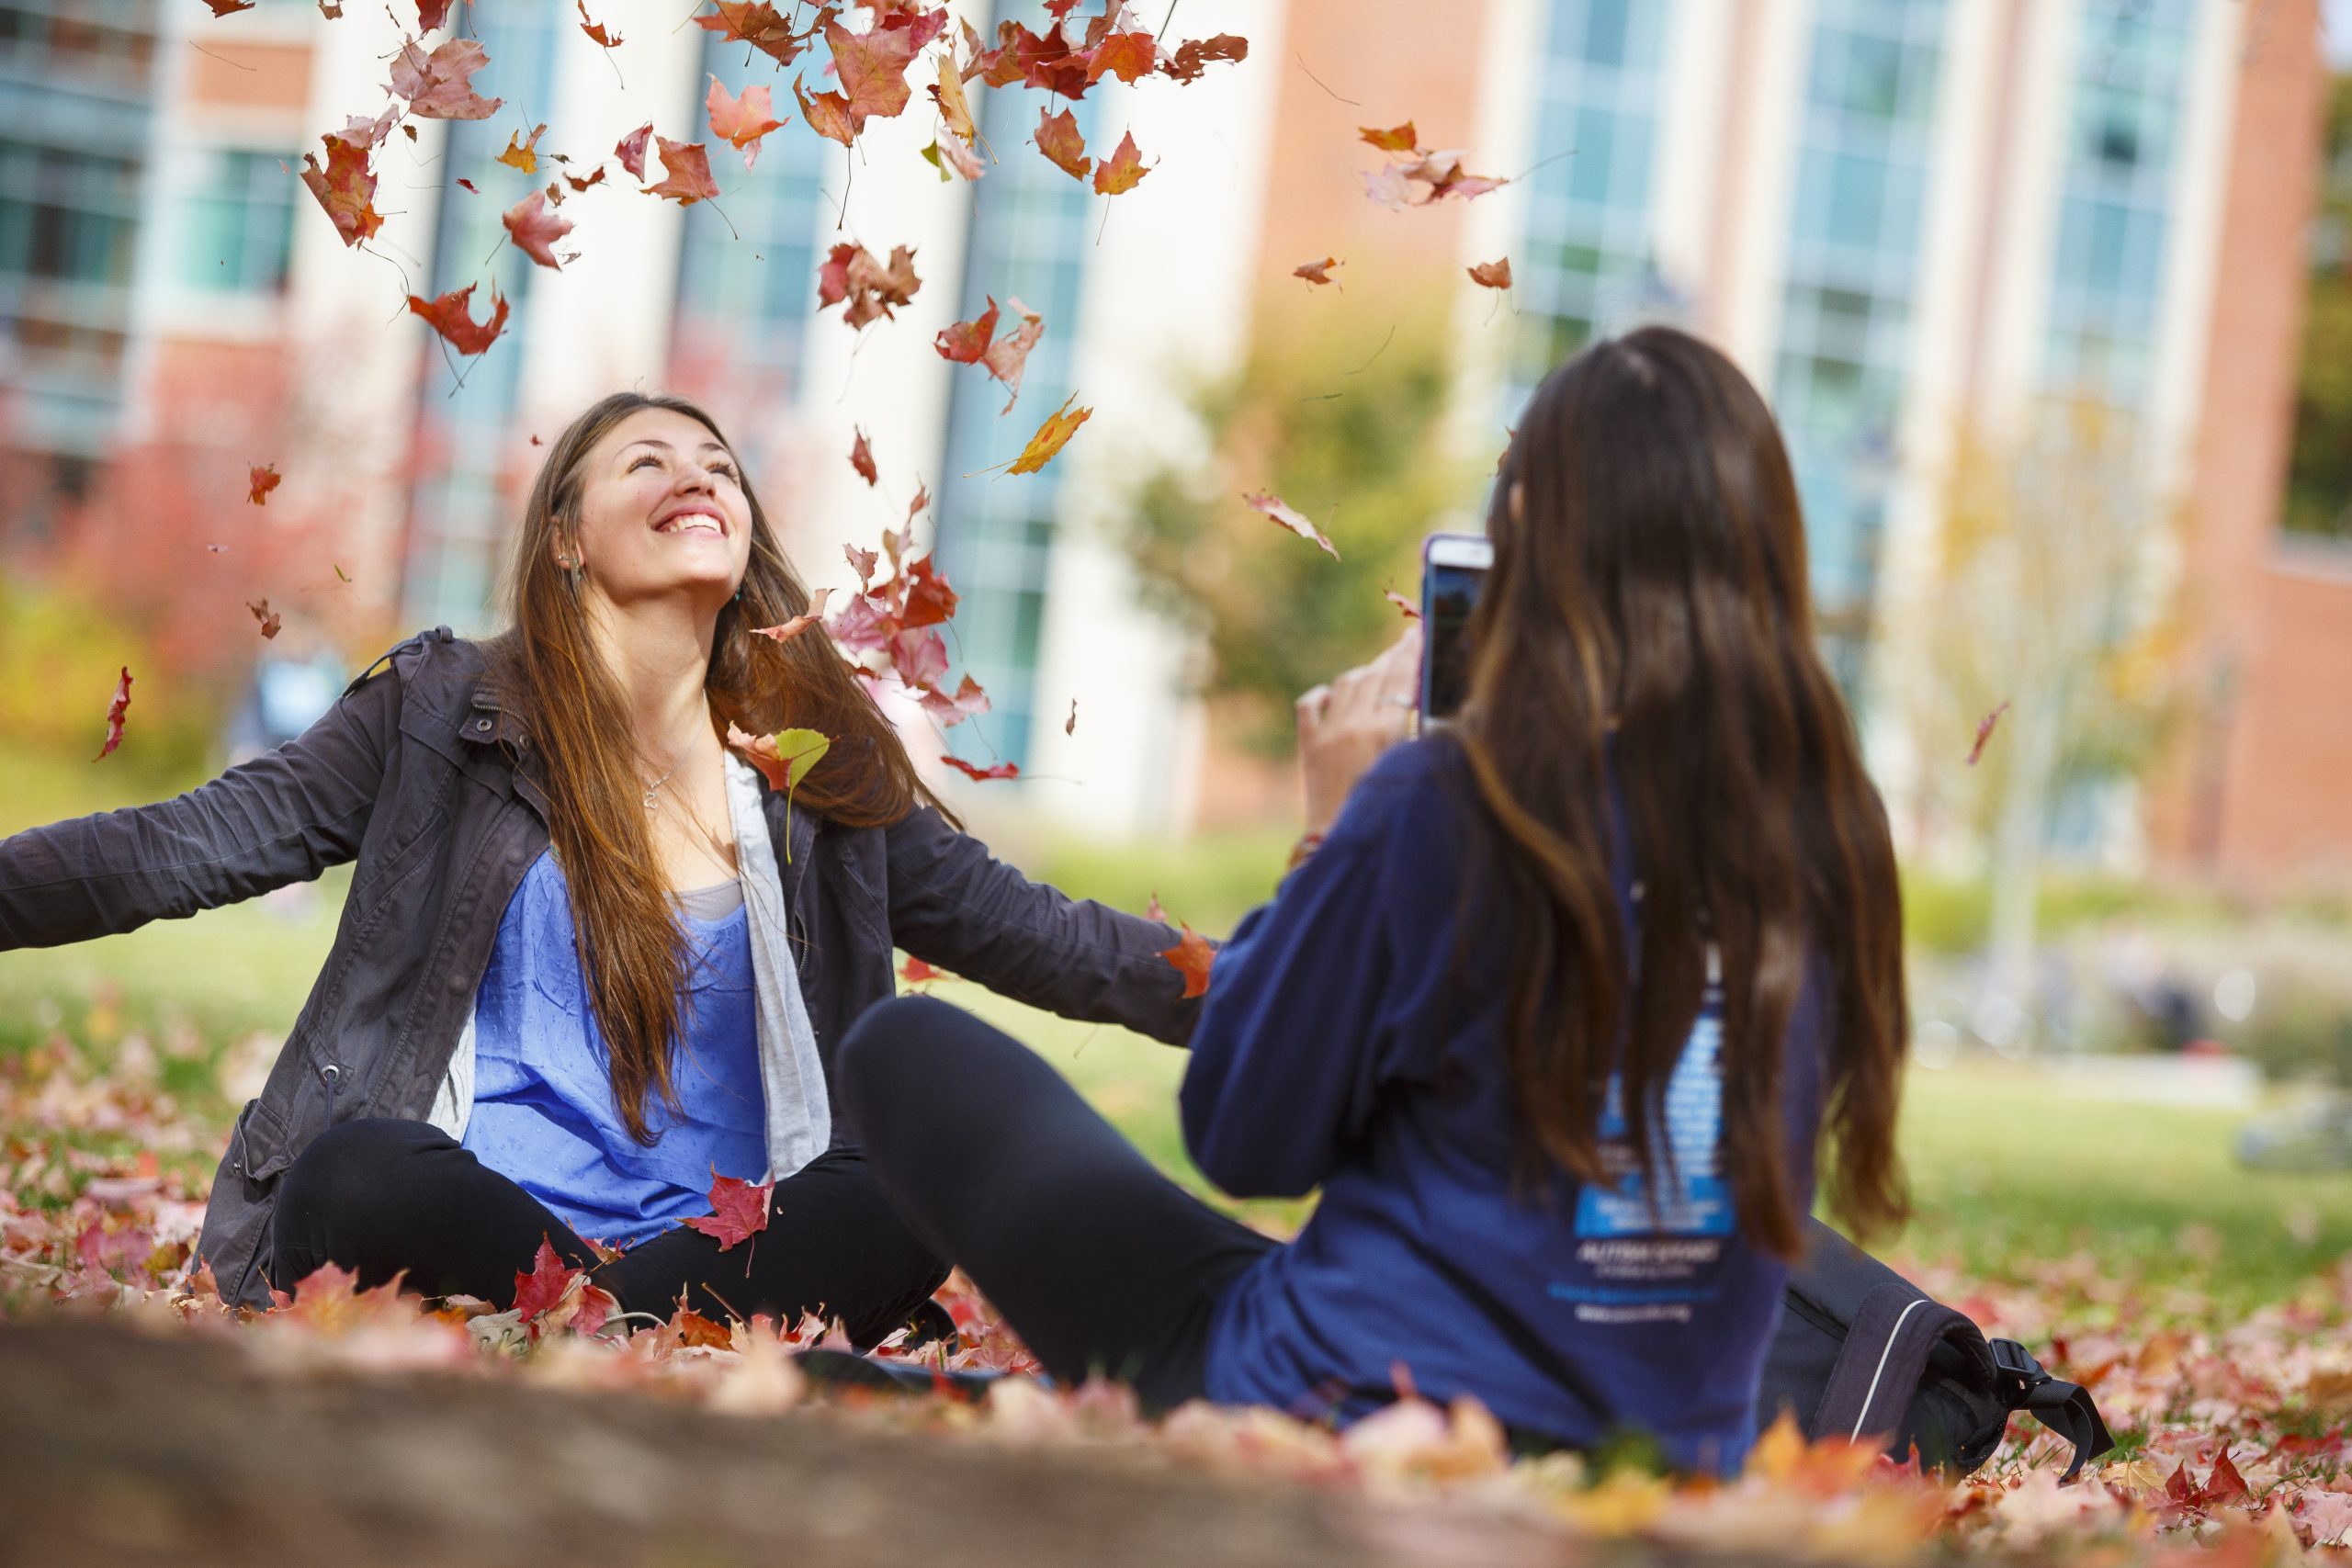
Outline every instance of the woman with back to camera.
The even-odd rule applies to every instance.
[[[920,782],[900,740],[826,637],[752,635],[808,610],[808,599],[717,425],[684,400],[617,393],[585,412],[549,447],[515,542],[510,631],[480,645],[437,631],[395,648],[301,738],[179,798],[0,839],[0,949],[71,942],[213,907],[356,861],[334,947],[261,1096],[240,1115],[213,1188],[199,1250],[229,1301],[256,1306],[329,1262],[433,1295],[466,1293],[505,1305],[545,1237],[571,1266],[595,1265],[590,1236],[628,1248],[596,1275],[625,1309],[666,1318],[680,1293],[705,1314],[830,1314],[871,1344],[919,1310],[948,1267],[909,1233],[875,1186],[829,1090],[835,1047],[859,1012],[893,994],[892,944],[1033,1004],[1181,1042],[1199,1010],[1162,957],[1175,932],[1027,882],[959,831]],[[832,739],[788,803],[726,745],[730,725],[754,736],[803,726]],[[763,1245],[729,1248],[679,1222],[708,1213],[713,1175],[776,1181]]]
[[[1402,745],[1419,637],[1298,705],[1309,833],[1274,899],[1245,919],[1216,960],[1181,1096],[1186,1142],[1203,1171],[1236,1197],[1322,1195],[1296,1241],[1278,1246],[1179,1192],[1016,1043],[939,1001],[910,997],[868,1012],[842,1048],[843,1098],[869,1128],[868,1158],[919,1235],[967,1269],[1057,1376],[1126,1378],[1153,1410],[1198,1395],[1349,1420],[1391,1398],[1403,1372],[1424,1396],[1476,1395],[1525,1441],[1578,1446],[1641,1428],[1680,1467],[1733,1469],[1753,1440],[1758,1378],[1826,1135],[1833,1207],[1865,1227],[1903,1210],[1892,1141],[1905,1015],[1896,875],[1885,821],[1843,703],[1814,645],[1800,504],[1779,434],[1758,394],[1722,354],[1680,332],[1655,327],[1594,346],[1548,377],[1518,425],[1487,518],[1496,559],[1473,618],[1470,692],[1457,723]]]

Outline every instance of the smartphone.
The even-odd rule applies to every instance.
[[[1424,545],[1422,597],[1423,639],[1419,710],[1424,724],[1446,720],[1457,713],[1466,694],[1470,666],[1467,635],[1468,621],[1493,560],[1491,541],[1478,536],[1439,534],[1430,536]]]

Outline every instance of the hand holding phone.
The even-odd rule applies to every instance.
[[[1302,695],[1296,705],[1300,763],[1309,836],[1322,834],[1331,827],[1352,787],[1390,747],[1408,738],[1414,700],[1414,682],[1420,660],[1421,638],[1419,627],[1411,626],[1380,656]]]
[[[1419,690],[1419,709],[1424,725],[1442,722],[1457,714],[1466,695],[1470,667],[1467,626],[1492,562],[1492,542],[1480,536],[1437,534],[1426,540],[1423,552],[1422,616],[1424,632]]]

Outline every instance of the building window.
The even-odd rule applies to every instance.
[[[1670,6],[1658,0],[1552,0],[1539,67],[1535,172],[1528,177],[1526,235],[1514,258],[1514,283],[1526,324],[1516,338],[1507,404],[1512,415],[1544,375],[1595,337],[1625,328],[1668,303],[1654,261],[1652,207],[1657,151],[1661,60]]]
[[[1773,393],[1806,513],[1814,590],[1833,664],[1850,688],[1858,676],[1875,591],[1878,547],[1896,453],[1946,17],[1944,0],[1820,0],[1811,28]]]
[[[823,173],[826,143],[796,121],[763,140],[754,167],[744,171],[733,149],[707,134],[707,112],[701,130],[726,193],[724,216],[708,202],[688,208],[684,219],[673,361],[681,378],[696,385],[751,383],[734,401],[744,403],[792,396],[798,385],[806,328],[815,304],[818,248],[824,210]],[[732,94],[766,85],[789,106],[789,91],[763,57],[746,64],[747,47],[712,33],[704,46],[701,84],[715,75]],[[820,39],[806,63],[808,77],[823,79],[828,54]]]
[[[2049,314],[2045,380],[2053,393],[2093,396],[2121,409],[2138,404],[2152,374],[2164,268],[2170,238],[2172,190],[2186,114],[2189,54],[2196,18],[2194,0],[2086,0],[2080,19],[2059,197],[2060,209]]]
[[[471,179],[479,194],[444,185],[427,292],[435,295],[475,284],[469,305],[477,321],[490,312],[492,289],[510,303],[509,321],[501,337],[481,356],[455,360],[435,338],[428,345],[418,425],[420,471],[415,485],[403,596],[412,619],[473,631],[485,626],[514,520],[515,495],[526,477],[514,468],[517,437],[514,426],[529,334],[537,265],[505,241],[502,213],[558,175],[546,161],[534,175],[496,162],[514,129],[512,107],[491,119],[449,121],[443,164],[449,175]],[[500,5],[464,11],[463,31],[480,38],[498,71],[496,89],[512,106],[550,102],[555,56],[553,28],[560,17],[554,0],[503,0]]]
[[[1034,475],[1010,476],[986,471],[1014,457],[1041,420],[1072,392],[1072,358],[1099,197],[1028,145],[1042,105],[1072,112],[1091,150],[1112,130],[1094,95],[1074,103],[1007,89],[985,93],[977,106],[984,134],[1001,160],[975,187],[959,319],[976,317],[992,295],[1001,307],[1012,297],[1044,315],[1047,329],[1027,363],[1018,406],[1005,415],[1003,388],[973,367],[953,367],[945,459],[938,501],[938,558],[962,598],[950,635],[967,670],[990,693],[992,713],[948,732],[955,754],[974,761],[1007,760],[1026,766],[1031,728],[1038,705],[1035,682],[1061,472],[1060,461]],[[1042,28],[1046,18],[1037,0],[1016,0],[998,11]]]
[[[277,294],[285,288],[289,261],[296,182],[285,170],[296,158],[291,154],[221,149],[209,152],[192,190],[185,197],[185,220],[178,257],[183,281],[198,289],[247,294]]]

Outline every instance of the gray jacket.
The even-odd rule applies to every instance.
[[[543,763],[520,727],[483,688],[481,650],[442,627],[400,645],[351,685],[330,713],[295,741],[171,801],[74,819],[0,839],[0,949],[62,945],[210,908],[356,862],[332,952],[261,1092],[239,1114],[213,1187],[199,1250],[232,1303],[266,1304],[270,1222],[277,1175],[328,1125],[366,1116],[426,1119],[445,1080],[511,893],[549,840]],[[778,868],[799,985],[829,1086],[836,1047],[855,1018],[894,992],[893,946],[1010,997],[1072,1018],[1118,1024],[1176,1044],[1188,1038],[1200,1004],[1182,999],[1182,977],[1159,954],[1176,941],[1170,929],[1030,882],[925,807],[886,829],[847,829],[804,808],[789,813],[790,857]],[[763,802],[773,844],[786,845],[786,801],[770,793]],[[854,1145],[856,1131],[834,1116],[831,1143]]]

